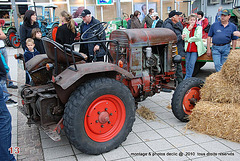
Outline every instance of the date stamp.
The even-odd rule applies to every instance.
[[[20,147],[11,147],[9,148],[10,154],[20,154]]]

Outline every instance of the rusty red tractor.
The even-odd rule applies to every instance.
[[[71,144],[81,151],[88,154],[100,154],[111,150],[118,147],[126,138],[131,131],[135,118],[135,111],[137,107],[137,102],[141,101],[148,97],[160,92],[164,88],[175,89],[174,83],[175,77],[175,63],[180,63],[181,57],[175,54],[177,37],[170,29],[157,28],[155,29],[131,29],[117,30],[112,32],[109,40],[76,42],[71,45],[64,44],[63,46],[47,38],[42,38],[46,54],[36,56],[26,63],[26,69],[32,77],[32,86],[26,85],[21,88],[22,106],[18,108],[28,119],[28,123],[38,124],[52,139],[59,140],[59,134],[63,128]],[[91,43],[103,44],[106,55],[104,62],[96,62],[86,63],[81,55],[77,52],[73,50],[73,47]],[[104,29],[91,32],[92,28],[86,31],[89,36],[97,36],[103,33],[106,27],[99,27]],[[102,25],[102,23],[96,25]]]

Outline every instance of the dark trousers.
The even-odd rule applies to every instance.
[[[176,79],[179,85],[183,80],[182,66],[181,63],[177,63],[176,68],[176,73],[175,74],[177,78]]]
[[[12,128],[11,123],[11,116],[7,108],[3,98],[3,90],[0,86],[0,160],[3,161],[16,161],[14,156],[11,154],[10,153],[9,149],[11,146],[11,132]]]

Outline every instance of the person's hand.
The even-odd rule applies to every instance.
[[[234,30],[233,35],[236,36],[240,37],[240,31],[235,31]]]
[[[183,41],[185,37],[186,39],[186,34],[183,34],[182,37]]]
[[[99,45],[95,45],[94,50],[95,53],[98,49],[99,51],[100,46],[99,48]]]
[[[86,61],[88,57],[86,54],[82,53],[80,53],[84,58]]]
[[[192,30],[192,29],[194,25],[195,24],[190,24],[188,28],[188,30]]]
[[[207,56],[210,57],[211,57],[212,53],[211,54],[211,49],[207,49]]]

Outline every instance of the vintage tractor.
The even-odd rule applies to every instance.
[[[114,30],[121,29],[127,29],[127,21],[130,19],[128,14],[127,13],[123,13],[123,17],[119,18],[117,18],[114,20],[108,22],[108,26],[106,30],[106,38],[108,39],[112,31],[113,32]]]
[[[55,40],[56,38],[56,34],[59,23],[58,17],[55,17],[55,9],[58,7],[55,5],[51,5],[45,6],[36,5],[32,6],[28,6],[30,7],[27,9],[35,11],[37,15],[37,22],[39,23],[39,27],[41,30],[43,38],[45,35],[51,39]]]
[[[11,9],[0,9],[0,16],[1,14],[0,25],[2,30],[6,36],[6,37],[5,41],[7,45],[11,47],[11,46],[15,48],[19,48],[20,46],[20,39],[17,33],[17,30],[15,26],[14,27],[13,16],[13,10]],[[14,41],[16,43],[11,43]]]
[[[59,133],[63,128],[71,144],[84,153],[93,154],[100,154],[111,150],[118,147],[126,138],[131,131],[135,118],[135,113],[137,102],[141,101],[148,97],[160,92],[164,88],[174,89],[175,71],[174,65],[181,62],[181,57],[176,55],[176,47],[177,37],[171,30],[162,28],[150,29],[127,29],[116,30],[111,33],[109,40],[87,41],[93,37],[99,37],[106,29],[105,23],[99,23],[86,30],[81,36],[82,42],[77,42],[70,45],[65,44],[63,46],[48,38],[44,37],[42,40],[46,51],[46,55],[37,55],[26,63],[26,70],[30,73],[34,85],[24,85],[20,91],[22,99],[22,105],[18,108],[28,119],[29,124],[38,124],[52,139],[56,140],[60,139]],[[95,56],[92,62],[86,63],[82,55],[72,49],[77,47],[78,45],[91,44],[101,44],[106,52],[105,62],[95,62]],[[89,38],[84,38],[86,33]]]

